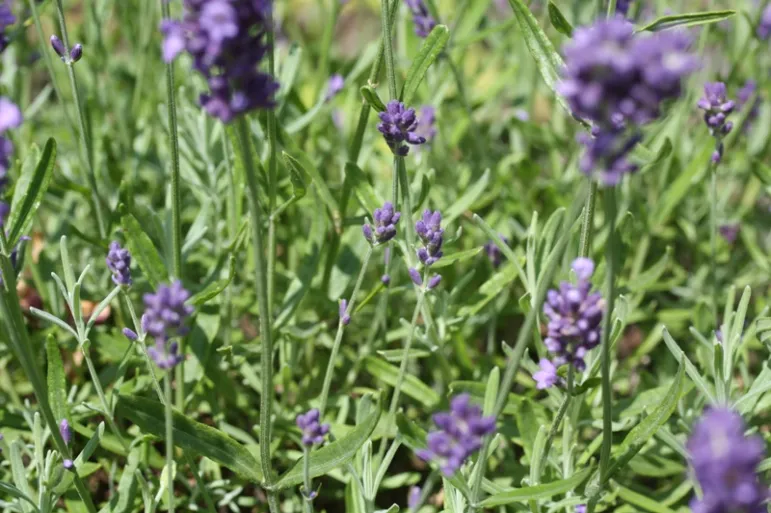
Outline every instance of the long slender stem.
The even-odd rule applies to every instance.
[[[304,445],[303,468],[303,475],[304,487],[303,494],[304,509],[306,513],[313,513],[312,481],[310,474],[310,448]]]
[[[327,406],[329,392],[336,362],[337,355],[345,328],[342,315],[338,322],[338,327],[329,360],[322,388],[319,411],[322,418]],[[365,255],[352,293],[346,309],[345,315],[349,315],[353,314],[357,294],[361,286],[362,282],[370,261],[373,250],[372,246],[369,246]]]
[[[393,53],[393,48],[391,34],[391,19],[389,15],[389,4],[388,0],[381,0],[381,10],[382,38],[385,56],[386,72],[390,99],[398,99],[397,93]]]
[[[592,245],[594,222],[595,208],[596,210],[597,182],[593,178],[589,177],[590,186],[589,193],[586,200],[582,221],[581,236],[580,240],[579,255],[582,257],[589,257],[592,249]]]
[[[97,221],[100,236],[103,240],[107,234],[107,229],[102,208],[102,202],[98,191],[97,184],[93,162],[93,150],[86,124],[77,81],[73,64],[67,57],[66,63],[70,82],[79,122],[81,147],[82,150],[85,154],[85,160],[88,167],[87,177],[91,191],[94,210]],[[65,56],[69,56],[70,48],[69,39],[65,20],[63,4],[62,0],[56,0],[59,23],[65,52]]]
[[[0,269],[3,275],[3,284],[0,284],[0,328],[5,329],[7,338],[11,343],[11,348],[20,362],[25,373],[31,384],[44,420],[50,430],[55,446],[64,459],[72,459],[72,453],[60,434],[54,414],[49,403],[47,387],[41,373],[40,368],[32,352],[33,345],[30,341],[16,291],[16,280],[13,267],[10,261],[5,235],[0,231]],[[88,513],[96,513],[96,509],[89,491],[79,476],[76,471],[73,476],[73,482],[80,497]]]
[[[273,392],[273,349],[271,319],[268,311],[267,284],[262,214],[259,196],[259,187],[250,138],[249,128],[247,119],[243,117],[238,122],[238,131],[240,147],[240,154],[247,179],[250,215],[253,233],[252,238],[255,267],[255,285],[259,305],[260,333],[262,341],[261,364],[261,373],[262,385],[260,401],[260,446],[262,470],[267,488],[273,483],[270,442],[271,438],[271,423]],[[273,513],[277,513],[272,506],[277,504],[273,491],[269,490],[269,504]]]
[[[391,402],[389,409],[389,419],[392,419],[395,414],[398,407],[401,390],[406,376],[407,366],[409,359],[409,354],[414,338],[415,330],[418,316],[421,310],[426,295],[425,291],[421,289],[419,293],[417,302],[413,314],[408,334],[403,348],[403,352]]]
[[[276,231],[275,222],[276,218],[273,214],[276,209],[278,180],[277,175],[277,131],[276,116],[274,110],[268,110],[267,115],[267,125],[269,148],[268,173],[268,197],[269,203],[268,208],[269,216],[267,270],[267,292],[268,314],[272,314],[274,293],[276,250]],[[267,37],[269,64],[269,72],[271,76],[275,76],[275,54],[273,49],[274,41],[274,31],[270,27],[267,32]]]
[[[712,285],[712,309],[715,329],[719,329],[719,300],[717,270],[717,238],[718,234],[717,219],[717,165],[710,160],[709,169],[711,182],[710,191],[710,270]]]
[[[166,461],[168,501],[169,512],[174,513],[174,491],[173,487],[174,479],[174,464],[173,425],[172,397],[171,378],[170,373],[167,372],[164,378],[165,413],[166,457]]]
[[[617,205],[616,207],[615,187],[608,187],[604,192],[604,200],[606,220],[609,228],[608,240],[606,244],[606,288],[605,295],[606,307],[603,322],[603,326],[601,338],[601,369],[603,412],[603,436],[600,457],[600,472],[601,480],[605,481],[610,464],[610,457],[612,445],[612,396],[610,369],[611,358],[610,349],[610,334],[612,327],[612,317],[615,295],[616,251],[616,235],[615,230]]]

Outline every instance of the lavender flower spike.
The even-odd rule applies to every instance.
[[[544,358],[539,361],[540,370],[531,375],[536,382],[536,388],[540,390],[549,388],[560,382],[560,379],[557,373],[557,367],[549,360]]]
[[[55,35],[51,35],[50,39],[50,43],[53,49],[58,56],[63,60],[65,59],[65,53],[66,53],[65,49],[64,44],[60,38]]]
[[[694,498],[691,502],[690,506],[693,513],[766,513],[766,500],[771,497],[771,490],[761,483],[756,469],[764,457],[764,442],[758,435],[748,437],[744,434],[746,427],[742,418],[738,413],[724,407],[717,407],[707,410],[700,421],[695,426],[687,444],[694,477],[699,483],[704,494],[703,499]]]
[[[5,33],[5,29],[12,25],[16,22],[16,18],[11,10],[10,3],[6,0],[0,0],[0,54],[8,47],[10,41]]]
[[[131,256],[128,250],[121,247],[117,241],[113,241],[110,245],[106,261],[107,266],[113,275],[112,280],[117,285],[126,286],[130,286],[132,283],[130,268],[131,262]]]
[[[340,320],[344,325],[348,325],[352,319],[348,313],[348,301],[345,299],[341,299],[339,303],[339,316]]]
[[[415,33],[418,37],[425,38],[429,35],[432,30],[436,25],[436,22],[429,12],[423,0],[405,0],[413,16],[413,20]]]
[[[426,143],[426,138],[415,134],[419,124],[414,108],[407,109],[404,104],[396,100],[391,100],[387,105],[386,110],[379,113],[380,122],[377,127],[385,139],[387,143],[395,155],[402,156],[406,156],[409,152],[409,147],[403,143],[408,143],[412,145],[418,145]]]
[[[771,5],[767,5],[763,12],[759,23],[757,29],[757,36],[762,40],[767,40],[771,35]]]
[[[320,424],[320,414],[319,410],[314,408],[303,414],[299,414],[296,419],[296,423],[302,432],[302,442],[305,447],[310,447],[314,445],[322,444],[330,428],[329,424]]]
[[[732,113],[735,108],[735,102],[726,98],[726,85],[720,81],[713,83],[706,83],[704,86],[704,96],[698,101],[697,106],[704,111],[704,120],[708,127],[716,142],[716,148],[712,156],[712,161],[717,164],[722,160],[724,148],[722,140],[733,128],[733,123],[727,120],[727,116]]]
[[[483,417],[481,407],[470,403],[470,395],[462,394],[452,399],[449,412],[435,414],[433,418],[434,422],[439,429],[428,434],[427,441],[427,448],[416,452],[422,460],[436,462],[445,476],[452,476],[464,463],[468,458],[482,446],[482,440],[484,436],[491,434],[495,431],[495,416]]]
[[[443,235],[444,231],[441,227],[442,216],[438,210],[433,212],[429,209],[425,209],[422,218],[416,223],[415,228],[416,232],[423,243],[423,247],[417,250],[417,255],[419,259],[425,266],[429,266],[439,260],[443,254],[441,250],[443,243]]]
[[[190,298],[190,294],[183,286],[179,280],[170,285],[161,285],[155,294],[144,294],[145,312],[141,319],[142,329],[157,340],[155,346],[149,348],[148,352],[160,369],[171,369],[183,360],[183,356],[178,354],[178,342],[169,342],[169,339],[186,334],[188,330],[184,323],[193,312],[194,308],[185,302]]]
[[[368,224],[362,225],[362,230],[365,237],[371,244],[382,244],[387,242],[393,238],[396,234],[396,228],[401,216],[401,212],[395,212],[392,202],[385,202],[382,208],[375,209],[373,216],[375,226],[374,229]]]
[[[590,279],[594,270],[594,263],[588,258],[578,258],[572,264],[578,280],[576,285],[562,281],[559,290],[550,290],[547,294],[547,300],[543,308],[544,312],[549,319],[547,336],[544,340],[546,347],[554,356],[553,363],[557,368],[566,364],[572,364],[578,372],[585,369],[584,357],[587,352],[598,345],[600,341],[600,326],[603,315],[604,301],[599,293],[590,293],[591,287]]]

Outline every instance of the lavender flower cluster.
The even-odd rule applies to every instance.
[[[712,156],[712,161],[717,164],[722,159],[724,148],[722,140],[733,128],[733,123],[727,120],[727,116],[733,112],[736,106],[735,101],[727,99],[727,89],[725,84],[721,82],[709,83],[704,85],[704,96],[699,100],[697,104],[700,109],[704,110],[704,120],[716,142],[716,148]]]
[[[441,227],[442,216],[438,210],[433,212],[429,209],[425,209],[421,219],[416,222],[415,230],[424,245],[417,250],[417,256],[421,263],[426,266],[430,266],[441,258],[443,254],[441,250],[443,243],[443,237],[444,231]]]
[[[494,432],[496,421],[492,416],[484,417],[480,407],[471,403],[469,394],[462,394],[452,399],[449,412],[436,413],[433,417],[433,421],[439,429],[428,434],[427,441],[427,448],[417,451],[417,455],[423,460],[436,462],[445,476],[452,476],[474,452],[481,448],[483,437]]]
[[[403,143],[408,143],[412,145],[420,145],[426,143],[426,137],[420,135],[416,132],[419,126],[419,122],[415,110],[411,108],[406,108],[405,105],[397,100],[391,100],[387,105],[385,111],[379,113],[380,122],[377,127],[385,139],[394,154],[400,156],[406,156],[409,152],[409,147]]]
[[[764,442],[759,436],[745,436],[746,427],[742,418],[738,413],[723,407],[716,407],[708,410],[694,428],[687,444],[694,476],[700,485],[703,492],[703,498],[693,498],[690,505],[692,513],[766,513],[766,503],[771,497],[771,490],[762,484],[758,476],[757,467],[764,458]]]
[[[185,322],[193,312],[193,307],[185,302],[190,298],[190,294],[182,285],[179,280],[169,285],[161,285],[154,294],[144,294],[145,312],[141,319],[142,329],[156,340],[155,346],[148,348],[148,352],[159,368],[164,369],[172,368],[182,361],[183,356],[178,353],[179,346],[177,342],[169,342],[173,337],[182,336],[188,332]]]
[[[184,50],[192,56],[194,68],[206,78],[211,92],[200,96],[200,104],[210,115],[228,123],[241,114],[257,109],[271,108],[274,104],[274,95],[279,86],[272,76],[259,70],[260,64],[267,52],[266,33],[271,24],[272,0],[184,0],[186,15],[182,21],[165,20],[160,27],[164,36],[163,53],[164,60],[171,63]]]
[[[385,202],[382,208],[378,208],[373,212],[374,228],[369,224],[363,224],[362,229],[365,239],[372,244],[384,244],[393,238],[396,234],[396,226],[401,218],[401,213],[395,211],[394,206],[391,202]]]
[[[577,277],[577,283],[561,282],[559,290],[550,290],[547,294],[547,299],[542,309],[549,320],[547,327],[548,332],[544,342],[547,348],[554,356],[552,361],[544,360],[540,362],[540,372],[534,375],[539,388],[547,388],[558,382],[557,369],[563,365],[570,364],[579,371],[583,371],[585,367],[584,358],[588,351],[597,346],[600,341],[600,326],[604,309],[604,300],[598,292],[591,293],[592,286],[590,280],[594,270],[594,263],[589,258],[577,258],[571,266]]]
[[[108,254],[106,258],[106,264],[108,268],[112,273],[112,280],[116,285],[125,286],[130,286],[132,282],[130,267],[131,263],[131,256],[128,250],[121,247],[117,241],[113,241],[110,245]]]
[[[406,0],[407,5],[412,13],[415,33],[418,37],[426,38],[437,24],[436,22],[429,12],[423,0]]]
[[[572,40],[564,46],[566,64],[559,89],[575,115],[593,123],[592,136],[584,134],[578,139],[587,149],[580,163],[580,171],[597,178],[606,185],[616,185],[624,175],[635,171],[638,167],[628,160],[630,151],[641,140],[640,127],[659,117],[662,103],[680,96],[684,78],[698,67],[697,61],[689,52],[690,40],[683,32],[665,31],[647,35],[636,34],[633,25],[621,17],[599,20],[590,26],[576,29]]]
[[[314,408],[303,414],[299,414],[296,418],[296,423],[302,432],[302,442],[305,447],[322,444],[330,428],[329,424],[320,424],[320,414],[319,410]]]
[[[9,180],[8,176],[8,172],[11,165],[11,157],[13,153],[13,143],[5,136],[5,132],[10,129],[19,127],[23,120],[21,111],[12,101],[4,97],[0,97],[0,227],[3,227],[6,218],[10,211],[9,205],[1,200]]]

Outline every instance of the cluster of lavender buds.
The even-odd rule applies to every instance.
[[[362,225],[362,231],[366,240],[372,244],[382,244],[387,242],[393,238],[396,234],[396,228],[401,216],[401,212],[396,212],[391,202],[385,202],[382,208],[378,208],[373,212],[374,228],[369,224]]]
[[[443,235],[444,231],[441,227],[442,216],[438,210],[433,212],[429,209],[425,209],[422,218],[416,222],[415,230],[424,245],[417,250],[417,257],[424,266],[430,266],[441,258],[443,254],[441,250],[443,242]]]
[[[539,361],[539,370],[531,375],[536,382],[536,388],[540,390],[549,388],[561,382],[561,378],[558,376],[557,369],[553,362],[545,358],[544,358]]]
[[[141,319],[142,329],[156,340],[155,347],[148,348],[148,352],[159,368],[164,369],[172,368],[182,361],[183,356],[178,354],[178,342],[168,342],[171,338],[184,335],[188,330],[184,323],[193,312],[193,307],[185,303],[191,295],[182,285],[179,280],[168,286],[162,284],[154,294],[145,294],[143,298],[145,306],[145,312]]]
[[[202,106],[210,115],[228,123],[241,114],[257,109],[273,107],[275,93],[279,86],[272,76],[259,70],[260,64],[269,49],[266,43],[266,34],[270,27],[272,15],[272,0],[184,0],[186,14],[182,21],[165,20],[160,27],[164,36],[163,55],[165,62],[171,62],[184,50],[192,56],[194,68],[206,78],[211,93],[201,95],[199,100]]]
[[[427,441],[427,448],[417,451],[417,455],[423,460],[436,462],[445,476],[452,476],[464,463],[468,458],[482,446],[482,440],[484,436],[491,434],[495,431],[495,418],[491,416],[483,417],[481,408],[471,403],[469,394],[462,394],[452,399],[449,412],[438,413],[433,416],[433,421],[439,429],[428,434]]]
[[[68,62],[66,49],[64,44],[58,36],[52,35],[50,39],[51,46],[63,62]],[[82,58],[83,52],[83,48],[81,44],[77,42],[71,49],[69,53],[69,63],[73,63],[77,62]]]
[[[592,122],[592,136],[585,134],[578,139],[587,149],[580,163],[581,171],[597,178],[606,185],[616,185],[625,174],[637,171],[637,166],[628,161],[629,152],[640,140],[640,126],[659,118],[663,101],[680,97],[683,79],[699,66],[689,51],[690,39],[682,32],[666,31],[645,35],[636,33],[633,25],[622,17],[618,17],[600,20],[590,26],[576,29],[572,40],[564,46],[566,64],[558,91],[565,97],[574,115]]]
[[[414,284],[419,287],[423,287],[423,279],[419,271],[414,268],[410,268],[408,272],[410,277]],[[427,289],[431,290],[437,287],[441,281],[441,275],[435,274],[428,279],[427,285]]]
[[[16,18],[13,14],[9,2],[6,0],[0,0],[0,54],[8,47],[10,41],[5,33],[5,29],[12,25],[16,22]]]
[[[727,120],[727,116],[732,113],[736,105],[734,101],[727,99],[726,86],[723,82],[715,82],[704,84],[704,96],[698,101],[697,106],[704,111],[704,120],[716,141],[716,148],[712,156],[713,163],[719,163],[722,158],[724,149],[722,139],[733,129],[733,123]]]
[[[8,183],[8,173],[11,163],[10,159],[14,148],[12,143],[4,134],[7,130],[20,126],[23,120],[21,111],[12,101],[4,97],[0,97],[0,227],[2,227],[10,209],[9,205],[3,202],[2,198],[5,188]]]
[[[392,100],[386,105],[386,110],[379,113],[380,122],[377,127],[385,139],[394,154],[401,156],[406,156],[409,152],[409,147],[403,143],[408,143],[412,145],[420,145],[426,143],[426,138],[416,133],[419,123],[415,110],[411,108],[407,109],[403,103],[396,100]]]
[[[690,506],[693,513],[766,513],[766,502],[771,496],[770,490],[760,482],[757,472],[757,467],[764,458],[764,443],[759,436],[745,436],[745,425],[741,415],[722,406],[707,410],[700,421],[695,426],[687,444],[694,476],[700,485],[703,492],[703,497],[692,499]]]
[[[405,0],[413,16],[414,29],[417,36],[422,38],[426,38],[437,24],[436,22],[429,12],[423,0]]]
[[[341,299],[339,303],[339,318],[343,325],[347,325],[351,322],[351,318],[348,312],[348,301],[345,299]]]
[[[737,91],[736,98],[736,107],[738,110],[742,110],[746,107],[757,91],[757,83],[752,79],[746,81],[744,85]],[[761,100],[760,96],[756,96],[753,101],[749,105],[749,112],[746,118],[743,130],[745,131],[749,131],[753,123],[758,117],[760,110]]]
[[[585,369],[584,355],[600,343],[600,326],[604,309],[604,301],[599,292],[591,293],[591,284],[590,279],[594,271],[594,264],[589,258],[577,258],[571,266],[577,277],[577,283],[561,282],[559,290],[550,290],[547,294],[547,299],[542,309],[549,320],[547,327],[548,332],[544,342],[547,348],[554,356],[552,362],[556,368],[571,363],[576,370],[581,371]]]
[[[322,444],[326,435],[328,434],[330,428],[329,424],[320,424],[320,414],[319,410],[314,408],[303,414],[299,414],[296,418],[296,424],[302,432],[302,442],[305,447],[311,447],[314,445]]]
[[[484,246],[484,250],[490,262],[494,269],[498,269],[503,262],[504,258],[505,258],[502,252],[498,246],[494,241],[488,241]],[[501,240],[508,245],[510,241],[505,236],[500,236]]]
[[[106,258],[106,264],[108,268],[112,273],[112,280],[116,285],[125,286],[130,286],[132,282],[130,267],[131,263],[131,256],[128,250],[121,247],[117,241],[113,241],[110,245],[108,254]]]
[[[335,96],[341,92],[344,86],[344,77],[339,74],[334,74],[329,78],[327,87],[327,91],[325,95],[325,101],[328,102],[332,100]]]
[[[72,433],[71,428],[67,419],[62,419],[59,425],[59,431],[62,438],[66,445],[70,445],[72,438]],[[74,466],[74,462],[70,459],[64,459],[63,466],[67,470],[71,470]]]
[[[771,35],[771,5],[768,5],[764,10],[757,28],[757,36],[762,40],[767,40]]]

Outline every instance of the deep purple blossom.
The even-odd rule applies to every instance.
[[[320,414],[319,410],[314,408],[303,414],[299,414],[296,418],[296,423],[302,432],[302,442],[304,446],[309,447],[323,443],[325,437],[329,431],[329,424],[320,424]]]
[[[164,36],[163,57],[166,62],[171,62],[184,50],[192,56],[194,68],[206,78],[211,92],[200,96],[200,104],[211,115],[226,123],[240,115],[256,109],[272,108],[274,104],[274,95],[279,86],[272,76],[259,70],[260,64],[269,49],[266,43],[266,33],[272,22],[272,0],[184,0],[186,14],[182,21],[164,20],[160,27]]]
[[[138,334],[129,328],[128,327],[124,328],[123,328],[122,332],[125,337],[131,341],[136,341],[138,338]]]
[[[83,53],[83,49],[82,44],[78,43],[73,46],[73,47],[70,52],[70,60],[74,63],[79,61],[82,57]]]
[[[397,100],[392,100],[386,105],[386,110],[379,113],[380,122],[377,127],[385,139],[394,154],[401,156],[406,156],[409,151],[409,147],[403,143],[408,143],[412,145],[418,145],[426,143],[426,138],[421,136],[416,133],[419,123],[415,110],[411,108],[406,108],[405,105]]]
[[[70,425],[67,419],[61,419],[59,426],[59,430],[60,434],[66,445],[70,445],[72,438],[72,433]]]
[[[71,470],[74,468],[74,464],[73,460],[69,459],[64,459],[63,462],[63,468],[66,470]]]
[[[423,0],[405,0],[413,16],[414,29],[416,35],[422,38],[426,38],[437,24],[436,22],[429,12]]]
[[[334,74],[329,78],[328,83],[327,89],[325,97],[325,101],[328,102],[343,90],[344,84],[344,77],[339,74]]]
[[[348,312],[348,301],[345,299],[341,299],[339,303],[339,318],[343,325],[347,325],[351,322],[351,318]]]
[[[376,208],[373,214],[374,228],[368,224],[362,225],[362,230],[365,237],[371,244],[382,244],[392,239],[396,234],[396,228],[401,216],[401,212],[396,212],[391,202],[385,202],[382,208]]]
[[[536,387],[540,390],[549,388],[560,382],[560,379],[557,373],[557,367],[549,360],[544,358],[539,361],[539,370],[531,375],[536,382]]]
[[[771,496],[769,488],[761,483],[757,473],[757,467],[764,458],[764,442],[759,436],[745,436],[746,427],[742,418],[738,413],[723,407],[714,407],[706,411],[699,422],[695,426],[687,444],[694,476],[703,491],[703,497],[692,499],[690,506],[693,513],[766,513],[766,502]]]
[[[763,12],[759,23],[757,29],[757,33],[758,37],[762,40],[767,40],[771,35],[771,5],[767,5]]]
[[[143,298],[145,306],[145,312],[141,319],[142,329],[157,340],[155,346],[149,348],[148,352],[160,369],[166,369],[174,367],[184,359],[178,352],[179,347],[177,342],[169,342],[172,338],[185,335],[189,331],[185,324],[186,320],[193,313],[194,308],[185,302],[190,298],[190,294],[183,286],[179,280],[170,285],[161,285],[154,294],[145,294]]]
[[[580,166],[584,173],[595,176],[606,185],[616,184],[624,174],[633,172],[638,168],[628,161],[627,156],[640,139],[639,127],[660,117],[662,102],[681,96],[683,79],[698,67],[698,63],[689,51],[690,39],[682,32],[666,31],[645,35],[635,33],[634,26],[622,17],[599,20],[590,26],[576,29],[571,40],[564,47],[566,65],[558,89],[565,98],[574,114],[591,122],[593,126],[592,136],[582,135],[579,140],[587,149]]]
[[[68,58],[65,46],[62,40],[57,35],[51,35],[50,39],[50,43],[56,54],[60,57],[62,61],[67,62]],[[69,62],[73,63],[77,62],[82,58],[83,52],[82,44],[78,43],[71,48],[69,55]]]
[[[727,116],[733,112],[736,106],[734,101],[727,99],[726,85],[721,82],[715,82],[704,84],[704,96],[698,100],[697,106],[704,111],[704,120],[716,141],[716,148],[712,156],[712,161],[717,164],[722,159],[724,147],[722,140],[733,128],[733,123],[727,120]]]
[[[132,284],[130,267],[131,263],[131,256],[128,250],[121,247],[117,241],[113,241],[110,245],[108,254],[106,258],[106,264],[108,268],[112,273],[112,281],[117,285],[128,286]]]
[[[561,282],[559,290],[549,290],[543,309],[549,320],[547,327],[548,332],[544,342],[548,350],[554,355],[553,364],[557,367],[571,363],[579,372],[585,369],[584,357],[587,352],[598,345],[600,341],[601,322],[604,309],[604,302],[599,292],[591,293],[591,284],[590,279],[594,271],[594,264],[589,258],[578,258],[573,263],[572,267],[577,276],[577,283]]]
[[[757,83],[752,79],[746,81],[744,85],[737,91],[736,98],[736,107],[738,110],[742,110],[746,107],[757,91]],[[760,112],[761,99],[758,94],[749,105],[749,112],[747,115],[743,129],[745,131],[749,131],[753,123],[757,118]]]
[[[50,39],[50,43],[52,47],[56,54],[63,60],[65,59],[66,50],[63,41],[59,37],[55,35],[51,35]]]
[[[5,32],[5,30],[16,22],[16,18],[11,10],[10,3],[8,0],[0,0],[0,54],[8,47],[10,41]]]
[[[469,394],[461,394],[452,399],[449,412],[438,413],[433,416],[433,421],[439,429],[428,434],[427,439],[427,448],[417,451],[417,455],[424,460],[436,462],[445,476],[452,476],[474,452],[481,448],[483,437],[495,431],[495,416],[483,417],[481,408],[471,403]]]
[[[628,15],[629,8],[631,7],[632,0],[618,0],[616,4],[616,13],[621,15],[625,17]]]
[[[441,227],[442,216],[438,210],[433,212],[429,209],[426,209],[423,214],[422,219],[418,220],[415,226],[415,230],[424,245],[416,251],[419,259],[425,266],[429,266],[439,260],[443,254],[441,250],[443,243],[443,235],[444,231]]]

